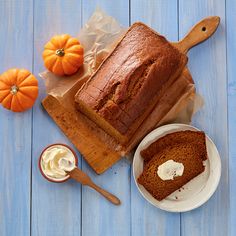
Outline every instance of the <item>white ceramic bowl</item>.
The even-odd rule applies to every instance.
[[[137,182],[137,178],[139,177],[143,170],[143,160],[139,152],[149,146],[153,142],[167,134],[172,133],[178,131],[189,130],[198,131],[198,129],[192,126],[183,124],[170,124],[158,128],[154,130],[145,137],[139,145],[135,153],[133,163],[133,176],[137,187],[144,198],[153,205],[163,210],[171,212],[183,212],[191,210],[196,208],[200,206],[206,202],[213,194],[218,186],[221,174],[221,162],[219,154],[215,145],[211,139],[206,135],[206,142],[208,157],[204,164],[205,166],[205,171],[190,181],[179,190],[176,191],[163,200],[161,201],[156,200],[144,187]]]

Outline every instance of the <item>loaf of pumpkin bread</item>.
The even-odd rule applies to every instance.
[[[92,120],[104,130],[122,144],[126,144],[134,134],[137,129],[151,112],[160,98],[168,92],[168,88],[181,73],[187,62],[187,57],[176,48],[169,43],[164,37],[155,32],[150,28],[142,23],[134,23],[130,28],[107,58],[103,62],[97,70],[75,95],[75,100],[76,108]]]

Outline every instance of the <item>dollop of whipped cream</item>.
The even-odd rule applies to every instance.
[[[184,171],[184,165],[182,163],[176,162],[172,160],[168,160],[159,166],[158,167],[157,173],[159,177],[163,180],[172,180],[176,177],[178,176],[182,176]]]
[[[76,166],[75,161],[75,157],[71,150],[66,147],[62,145],[56,145],[51,147],[50,147],[43,152],[41,159],[41,166],[42,170],[47,177],[51,179],[55,179],[57,180],[64,179],[68,174],[65,172],[73,170]]]

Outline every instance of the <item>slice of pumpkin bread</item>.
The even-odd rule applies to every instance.
[[[180,188],[192,179],[204,171],[205,168],[203,164],[203,160],[202,153],[199,149],[198,145],[193,144],[189,143],[187,144],[179,144],[172,146],[167,147],[153,156],[151,160],[147,164],[144,168],[143,173],[139,176],[138,181],[139,184],[143,185],[146,190],[155,198],[160,201],[162,200],[172,193]],[[168,160],[172,160],[176,162],[184,164],[184,170],[182,176],[178,176],[171,180],[162,180],[157,173],[159,166],[168,161]]]
[[[205,138],[205,133],[201,131],[193,131],[187,130],[185,131],[180,131],[168,134],[162,137],[156,141],[154,142],[145,149],[141,151],[141,155],[145,161],[146,162],[148,162],[152,157],[165,148],[171,146],[179,144],[190,143],[197,145],[199,149],[199,153],[201,153],[202,159],[205,160],[207,159],[207,154]]]

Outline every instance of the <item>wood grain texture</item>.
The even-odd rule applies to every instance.
[[[214,34],[218,27],[220,22],[220,17],[216,16],[210,16],[205,18],[204,18],[195,24],[190,30],[184,37],[183,39],[182,39],[178,42],[174,44],[181,52],[186,53],[193,47],[201,43],[206,40]]]
[[[101,132],[99,132],[97,126],[85,116],[83,114],[76,111],[72,111],[70,112],[61,105],[58,100],[53,97],[49,95],[42,102],[43,107],[52,118],[53,120],[68,138],[80,152],[83,156],[83,158],[89,165],[97,174],[101,174],[111,167],[113,165],[123,157],[117,152],[108,147],[101,138]]]
[[[102,235],[123,236],[130,235],[130,229],[131,231],[130,222],[131,217],[130,214],[130,163],[125,159],[120,161],[110,169],[100,176],[96,176],[89,166],[83,161],[82,166],[82,170],[89,174],[91,176],[95,183],[117,196],[121,201],[121,205],[117,207],[106,201],[90,188],[82,187],[82,236],[88,236],[92,235],[97,236]],[[91,0],[89,1],[83,1],[82,9],[83,13],[83,23],[85,23],[97,7],[98,6],[108,14],[116,18],[123,26],[128,26],[129,22],[129,2],[126,0],[115,1],[105,0],[94,1],[96,0]]]
[[[203,95],[205,102],[204,108],[195,116],[193,124],[206,131],[217,145],[222,159],[222,175],[220,185],[213,197],[203,206],[191,212],[180,214],[167,213],[157,209],[145,201],[139,193],[134,183],[129,162],[124,159],[119,162],[103,175],[97,176],[86,163],[82,161],[78,152],[80,167],[89,174],[96,183],[119,197],[123,203],[120,207],[114,206],[105,200],[92,190],[86,187],[82,187],[73,180],[60,184],[49,183],[41,176],[37,166],[40,153],[46,145],[57,142],[65,143],[73,147],[47,114],[41,106],[40,102],[46,95],[42,80],[39,77],[40,93],[34,109],[20,114],[15,114],[0,108],[0,151],[1,155],[0,178],[0,236],[39,236],[64,235],[68,236],[77,235],[85,236],[96,235],[132,235],[137,236],[150,235],[223,236],[236,235],[236,186],[235,182],[236,150],[235,146],[236,138],[236,127],[235,123],[236,111],[236,80],[235,75],[236,33],[234,29],[236,20],[236,2],[232,0],[187,0],[122,0],[118,1],[100,0],[0,0],[0,38],[2,43],[0,53],[1,58],[0,73],[11,67],[23,67],[32,71],[35,75],[44,70],[43,62],[41,56],[43,46],[54,34],[67,33],[76,36],[81,28],[81,24],[86,22],[97,6],[102,8],[106,12],[119,20],[122,25],[126,26],[135,21],[142,21],[166,36],[171,41],[176,41],[184,36],[190,28],[199,20],[209,15],[220,15],[221,23],[215,35],[207,41],[190,50],[189,55],[189,67],[196,83],[198,92]],[[32,183],[31,180],[31,160],[32,162]]]
[[[48,145],[56,142],[65,143],[73,147],[47,114],[43,109],[40,102],[46,95],[42,80],[39,78],[40,86],[39,102],[34,106],[33,127],[33,165],[32,188],[32,236],[52,235],[63,236],[80,235],[81,227],[81,185],[72,180],[59,184],[47,182],[40,174],[38,167],[38,158],[43,148]],[[42,56],[43,46],[53,35],[58,34],[67,33],[76,36],[81,26],[81,2],[77,0],[71,0],[67,1],[61,0],[52,1],[44,0],[34,0],[34,72],[36,75],[41,71],[45,70],[43,65]],[[79,163],[81,166],[81,158],[79,158]]]
[[[23,113],[15,113],[5,110],[1,107],[0,110],[0,151],[1,155],[0,176],[0,235],[6,236],[13,235],[25,236],[30,235],[30,212],[31,172],[31,121],[32,111],[30,110]],[[12,67],[18,67],[32,70],[32,61],[33,43],[32,45],[33,26],[32,22],[33,16],[33,2],[25,0],[13,0],[9,1],[0,1],[0,39],[2,43],[0,49],[0,55],[1,59],[0,68],[0,73]]]
[[[236,171],[235,173],[236,162],[236,113],[236,64],[235,58],[236,52],[236,33],[235,29],[236,15],[236,1],[232,0],[226,0],[226,21],[227,43],[227,64],[228,86],[228,128],[229,134],[228,132],[229,150],[229,180],[230,186],[229,199],[230,205],[228,210],[229,220],[229,229],[228,234],[234,236],[232,235],[236,235],[236,186],[235,182],[236,178]]]
[[[145,201],[138,191],[136,187],[132,176],[131,187],[131,219],[132,235],[136,236],[149,235],[180,235],[180,214],[173,214],[162,211],[154,207]],[[137,21],[141,21],[145,23],[153,28],[158,32],[166,36],[168,40],[173,41],[178,41],[178,24],[177,5],[177,1],[154,0],[150,1],[135,0],[131,0],[131,23]]]
[[[220,153],[222,162],[222,174],[220,184],[216,192],[210,200],[200,208],[190,212],[181,214],[181,235],[205,235],[228,235],[228,214],[229,204],[228,161],[227,140],[228,136],[227,131],[227,89],[226,66],[226,54],[225,15],[225,2],[220,0],[214,1],[207,1],[203,0],[199,1],[187,1],[179,0],[179,35],[181,39],[191,26],[204,17],[211,15],[217,15],[221,17],[221,23],[216,33],[210,39],[194,48],[188,53],[189,57],[189,67],[196,85],[198,92],[204,97],[205,105],[201,111],[195,116],[193,124],[206,132],[214,141]]]

